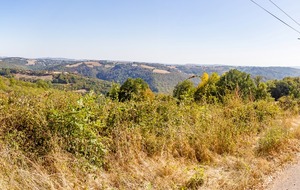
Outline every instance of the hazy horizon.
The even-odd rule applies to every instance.
[[[21,1],[0,1],[1,9],[0,16],[0,22],[2,26],[0,32],[0,56],[33,58],[46,57],[78,59],[113,60],[159,63],[168,64],[186,64],[248,66],[280,66],[297,67],[300,63],[300,45],[299,34],[287,27],[255,5],[250,1],[242,1],[234,0],[229,2],[220,0],[206,1],[192,0],[188,2],[177,0],[168,0],[164,1],[154,0],[150,2],[137,0],[87,1],[75,0],[71,2],[54,0],[50,1],[39,1],[35,0]],[[300,22],[300,1],[292,0],[288,0],[276,3],[282,8]],[[258,0],[256,1],[295,28],[300,30],[299,26],[294,23],[268,1]]]

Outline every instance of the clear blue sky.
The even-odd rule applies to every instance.
[[[0,56],[18,56],[30,58],[47,57],[60,57],[69,58],[123,60],[182,64],[186,63],[271,66],[300,66],[300,39],[300,35],[287,27],[260,9],[248,0],[0,0]],[[300,22],[300,0],[272,0]],[[267,0],[255,0],[264,6],[300,30],[300,28],[279,11]]]

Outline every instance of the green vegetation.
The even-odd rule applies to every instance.
[[[279,98],[277,104],[271,97],[273,88],[277,81],[263,83],[257,77],[254,81],[248,74],[233,69],[221,76],[217,74],[203,74],[197,87],[191,82],[186,80],[178,84],[174,90],[174,96],[158,94],[154,95],[146,82],[141,79],[127,79],[122,85],[116,84],[104,95],[91,92],[82,94],[51,88],[52,84],[39,80],[33,83],[0,76],[0,189],[136,189],[246,189],[253,188],[262,182],[263,178],[279,166],[291,159],[294,151],[299,147],[299,129],[290,130],[291,125],[287,119],[299,113],[297,91],[299,84],[296,78],[283,79],[288,83],[290,91],[287,95]],[[57,82],[69,84],[75,82],[71,75],[56,75]]]
[[[193,99],[193,95],[195,90],[194,85],[194,83],[188,80],[184,80],[183,82],[178,83],[178,85],[176,85],[174,90],[173,93],[173,97],[177,98],[179,100],[191,100]]]
[[[86,93],[92,91],[98,94],[102,93],[103,94],[107,93],[111,87],[111,83],[109,82],[94,78],[89,78],[74,74],[66,73],[67,72],[62,73],[58,72],[59,73],[50,73],[43,71],[32,71],[16,69],[7,69],[2,68],[0,71],[0,75],[9,78],[17,78],[20,80],[29,82],[36,83],[38,87],[47,88],[52,88],[69,91],[74,91]]]
[[[128,78],[141,78],[147,83],[153,92],[158,93],[172,94],[172,92],[177,83],[182,81],[188,78],[192,75],[202,75],[206,73],[210,75],[216,73],[221,76],[222,75],[230,70],[234,69],[251,74],[251,77],[262,76],[261,81],[274,80],[281,80],[286,77],[296,77],[300,76],[300,69],[284,67],[238,67],[234,66],[212,65],[169,65],[153,63],[135,62],[112,61],[106,60],[81,60],[59,59],[50,59],[50,58],[30,60],[32,59],[13,57],[8,57],[0,59],[0,68],[6,68],[28,70],[36,72],[43,72],[48,71],[49,73],[56,72],[66,72],[91,78],[97,78],[106,81],[123,84]],[[192,81],[196,84],[200,81]],[[215,100],[207,100],[211,102]]]
[[[271,97],[272,94],[273,98],[272,87],[270,87],[271,94],[268,93],[268,87],[266,83],[261,82],[259,77],[255,78],[255,80],[252,79],[249,74],[234,69],[227,72],[221,76],[216,73],[212,73],[210,77],[206,72],[200,78],[201,81],[197,87],[194,86],[193,82],[186,80],[182,82],[177,84],[173,92],[173,96],[179,100],[183,100],[188,99],[193,100],[204,103],[210,103],[225,102],[228,94],[233,94],[238,97],[244,100],[258,100],[262,99],[265,100]]]
[[[111,88],[111,84],[110,82],[94,78],[89,78],[83,77],[79,75],[71,74],[67,73],[69,74],[55,74],[53,75],[52,86],[57,89],[73,91],[78,91],[82,90],[85,92],[89,92],[93,91],[97,94],[106,94],[109,90]]]
[[[113,100],[118,100],[122,102],[133,100],[138,101],[153,100],[154,98],[154,94],[151,90],[146,82],[139,78],[136,79],[128,78],[122,85],[120,88],[119,85],[115,84],[108,93],[107,96],[111,98]]]
[[[266,82],[262,82],[261,77],[252,78],[249,74],[234,69],[227,72],[220,76],[216,73],[213,73],[209,76],[206,72],[200,78],[200,84],[196,87],[190,80],[185,80],[181,82],[176,85],[173,91],[173,96],[179,100],[192,99],[199,102],[206,103],[213,103],[222,102],[226,101],[227,95],[231,94],[244,100],[256,101],[257,100],[266,100],[272,98],[276,99],[274,101],[279,101],[283,108],[288,109],[297,109],[298,104],[300,104],[299,100],[300,98],[300,77],[288,77],[281,80],[271,80]]]

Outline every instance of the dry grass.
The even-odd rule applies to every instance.
[[[103,66],[98,62],[97,62],[93,61],[95,62],[91,61],[89,62],[84,62],[84,64],[85,64],[89,67],[93,68],[94,67],[98,67]]]
[[[15,78],[18,79],[22,78],[29,79],[38,80],[36,79],[47,80],[52,80],[53,78],[53,76],[51,75],[45,75],[41,76],[33,75],[21,74],[17,73],[19,74],[15,74]]]
[[[147,69],[148,69],[152,70],[156,68],[154,67],[153,67],[145,65],[140,65],[140,67]]]
[[[267,101],[245,102],[237,98],[228,99],[224,104],[212,105],[200,105],[195,103],[179,102],[167,96],[157,96],[155,100],[141,102],[137,101],[121,102],[113,101],[104,97],[93,94],[81,95],[76,93],[66,92],[23,86],[21,82],[0,78],[0,127],[0,189],[227,189],[234,190],[263,188],[259,185],[266,180],[271,173],[294,159],[294,155],[299,149],[300,128],[296,126],[299,121],[284,119],[293,117],[282,112],[276,104]]]
[[[234,156],[216,156],[216,160],[210,165],[203,165],[183,159],[161,156],[151,158],[145,155],[140,155],[125,163],[120,162],[114,158],[110,158],[112,163],[109,170],[93,169],[86,170],[84,164],[77,159],[66,153],[58,152],[52,153],[40,161],[31,161],[19,152],[13,152],[8,149],[2,147],[0,153],[0,189],[6,190],[17,189],[65,189],[69,190],[74,189],[161,189],[188,189],[187,187],[197,174],[199,170],[204,172],[201,181],[203,180],[203,185],[198,186],[199,189],[235,189],[240,190],[252,187],[256,189],[264,188],[260,184],[273,172],[280,168],[285,163],[291,161],[293,155],[287,152],[282,152],[281,155],[272,155],[277,158],[273,160],[268,158],[258,157],[239,158]]]
[[[78,93],[82,93],[83,94],[89,92],[85,89],[78,89],[80,90],[75,90],[72,92]]]
[[[81,62],[74,64],[70,65],[66,65],[67,68],[73,68],[78,67],[83,64],[87,65],[86,66],[91,68],[96,67],[102,66],[99,62],[93,61],[90,61],[86,62]]]
[[[155,69],[154,68],[153,73],[165,74],[169,74],[171,72],[164,70]]]

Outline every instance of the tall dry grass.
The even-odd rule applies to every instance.
[[[298,150],[299,129],[294,126],[292,132],[290,123],[285,119],[289,116],[278,105],[271,101],[246,102],[234,96],[229,96],[223,104],[207,105],[202,105],[192,102],[178,102],[170,96],[157,96],[154,100],[142,101],[117,102],[94,94],[82,95],[48,89],[40,89],[26,83],[1,78],[0,103],[0,189],[201,189],[247,189],[252,188],[263,182],[264,178],[281,165],[293,159],[293,152]]]

